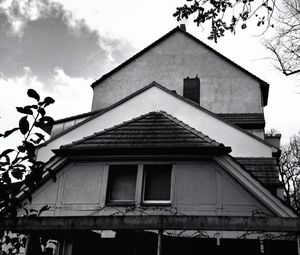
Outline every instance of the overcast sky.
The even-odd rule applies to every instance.
[[[89,111],[91,107],[92,91],[90,84],[95,80],[178,25],[172,14],[177,6],[183,4],[184,0],[128,0],[124,1],[84,0],[0,0],[0,129],[0,133],[17,125],[19,116],[15,109],[16,106],[21,106],[30,101],[26,97],[27,88],[35,88],[42,96],[52,96],[57,102],[49,109],[49,113],[56,119]],[[293,77],[287,78],[275,70],[257,36],[249,31],[238,31],[238,35],[226,37],[217,44],[207,41],[208,31],[197,27],[191,22],[187,22],[187,31],[191,33],[220,52],[267,82],[271,84],[268,105],[265,109],[267,129],[274,128],[282,133],[284,142],[288,141],[289,137],[300,130],[300,120],[298,112],[300,108],[300,86],[298,87],[300,77]],[[0,149],[7,146],[10,141],[1,140]]]

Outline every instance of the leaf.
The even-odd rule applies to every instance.
[[[29,213],[27,208],[25,207],[22,208],[25,212],[27,216]]]
[[[11,175],[18,180],[22,180],[24,175],[25,170],[24,172],[24,170],[17,169],[13,171],[12,170]]]
[[[16,157],[12,162],[11,164],[13,165],[17,163],[18,161],[24,159],[21,157]]]
[[[7,137],[14,132],[20,128],[13,128],[13,129],[5,131],[4,135],[3,136],[5,139]]]
[[[9,176],[8,171],[6,172],[4,172],[1,176],[2,181],[5,183],[10,184],[11,182],[11,178]]]
[[[24,153],[26,150],[24,145],[20,145],[22,146],[18,146],[17,148],[20,152]]]
[[[54,103],[56,101],[54,99],[50,97],[47,97],[44,99],[45,107],[49,105]]]
[[[8,165],[10,165],[10,157],[7,155],[3,155],[2,158],[4,157],[6,161],[5,162],[1,162],[2,167],[3,166]]]
[[[45,109],[43,108],[39,108],[38,111],[43,117],[46,113]]]
[[[43,134],[39,133],[35,133],[33,134],[37,135],[40,139],[45,141],[45,136]]]
[[[33,105],[29,106],[30,108],[34,109],[38,109],[38,105]]]
[[[32,115],[33,113],[33,111],[28,107],[30,106],[25,106],[27,107],[22,108],[24,107],[16,107],[17,111],[21,113],[26,114]]]
[[[4,157],[3,156],[8,154],[14,151],[13,149],[7,149],[3,151],[0,155],[0,157]]]
[[[54,122],[54,119],[53,118],[48,116],[45,116],[41,118],[40,121],[42,121],[45,126],[52,126]]]
[[[28,156],[30,157],[34,157],[35,155],[35,148],[34,144],[30,143],[32,142],[24,141],[23,143],[27,152]]]
[[[11,242],[11,238],[7,235],[5,237],[5,244],[9,244]]]
[[[12,244],[14,245],[19,242],[19,238],[17,237],[13,237],[11,240]]]
[[[42,207],[38,212],[38,216],[42,215],[40,214],[43,213],[45,211],[49,210],[50,208],[50,206],[48,205],[46,205]]]
[[[29,140],[35,144],[39,144],[43,139],[45,142],[45,136],[39,133],[34,133],[37,137],[37,139],[31,139]]]
[[[19,122],[19,127],[22,134],[24,135],[28,132],[29,128],[29,122],[27,120],[27,116],[25,116],[21,118]]]
[[[52,117],[46,116],[44,116],[40,118],[39,122],[35,122],[34,125],[37,127],[42,129],[43,130],[48,129],[46,128],[52,127],[54,123],[54,119]]]
[[[40,101],[40,97],[38,93],[33,89],[30,89],[27,91],[27,95],[30,97],[35,99],[39,102]]]

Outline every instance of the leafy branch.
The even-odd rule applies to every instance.
[[[273,16],[274,9],[276,8],[275,0],[203,0],[186,0],[187,3],[180,7],[177,7],[173,16],[179,21],[193,17],[193,21],[199,26],[210,22],[211,31],[207,39],[214,40],[216,43],[220,37],[224,36],[227,31],[235,33],[237,26],[240,26],[242,30],[247,28],[249,20],[255,19],[257,27],[261,27],[266,26],[266,29],[272,25],[271,20]]]
[[[0,216],[16,216],[18,210],[21,206],[21,201],[16,196],[20,191],[21,186],[32,189],[40,182],[46,163],[36,160],[35,155],[36,148],[41,142],[45,140],[44,130],[53,126],[54,119],[46,115],[46,107],[47,107],[55,102],[53,98],[47,97],[43,100],[41,100],[40,96],[34,89],[29,89],[27,93],[28,97],[34,99],[35,103],[31,105],[27,105],[23,107],[16,107],[17,111],[23,115],[20,119],[17,127],[11,129],[4,132],[0,137],[4,139],[12,135],[13,133],[20,132],[23,137],[21,144],[15,149],[7,149],[0,153]],[[27,193],[28,200],[31,201],[31,197],[29,193]]]

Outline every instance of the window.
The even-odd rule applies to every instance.
[[[151,165],[144,165],[144,185],[143,202],[147,204],[147,203],[162,204],[164,203],[169,204],[171,201],[170,193],[171,189],[171,175],[172,165],[162,164],[153,164]]]
[[[110,165],[109,168],[108,186],[107,201],[108,204],[131,204],[135,202],[135,197],[136,181],[137,171],[138,165]]]

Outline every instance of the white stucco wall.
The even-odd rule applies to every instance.
[[[92,108],[94,110],[104,108],[135,92],[136,91],[154,81],[159,83],[171,90],[176,90],[177,94],[183,95],[183,79],[188,76],[192,78],[197,75],[200,79],[200,105],[216,113],[257,113],[262,112],[261,101],[261,93],[259,82],[225,60],[219,56],[180,32],[177,32],[169,38],[118,71],[95,87]]]
[[[254,211],[260,211],[270,215],[274,215],[271,211],[265,207],[262,203],[243,187],[223,169],[214,162],[207,160],[202,161],[186,162],[165,162],[173,165],[172,171],[171,196],[171,206],[164,209],[166,210],[160,210],[152,206],[142,206],[144,210],[138,209],[129,212],[129,214],[139,214],[144,212],[156,214],[173,214],[177,211],[179,215],[230,215],[251,216]],[[44,216],[96,215],[110,215],[118,210],[123,210],[125,207],[106,206],[105,202],[107,187],[109,162],[95,162],[78,162],[72,163],[65,167],[57,176],[57,181],[54,183],[50,180],[46,183],[34,193],[31,208],[40,208],[44,205],[48,204],[52,208],[44,213]],[[140,191],[137,187],[137,192],[141,192],[142,186],[142,179],[137,180],[137,184],[140,188]],[[134,162],[126,162],[126,163],[142,165],[149,162]],[[136,201],[137,204],[141,204],[141,201]]]
[[[164,111],[180,120],[213,139],[223,144],[232,148],[231,156],[242,157],[272,157],[272,148],[234,127],[229,125],[205,112],[179,99],[157,87],[152,87],[147,90],[122,104],[112,109],[54,140],[47,145],[39,148],[37,154],[37,160],[48,161],[53,154],[52,149],[57,149],[62,145],[67,144],[98,132],[147,113],[154,111]]]

